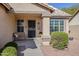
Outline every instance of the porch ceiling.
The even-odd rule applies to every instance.
[[[14,13],[16,19],[20,19],[18,18],[23,19],[37,19],[37,20],[42,18],[41,15],[42,14],[33,14],[21,13]]]
[[[26,13],[14,13],[15,16],[25,16],[23,17],[27,16],[28,18],[28,16],[33,17],[41,17],[41,14],[34,14],[30,13],[32,14]]]

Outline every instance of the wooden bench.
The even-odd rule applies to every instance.
[[[18,41],[25,40],[26,39],[25,34],[24,32],[15,32],[17,33],[13,33],[13,35],[14,41]]]

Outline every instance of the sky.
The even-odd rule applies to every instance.
[[[49,5],[51,5],[57,8],[66,8],[71,7],[76,4],[74,3],[49,3]]]

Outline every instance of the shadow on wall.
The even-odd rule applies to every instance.
[[[75,37],[71,36],[71,31],[69,29],[69,40],[73,40],[74,38]]]

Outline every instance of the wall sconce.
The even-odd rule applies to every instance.
[[[40,22],[38,22],[38,27],[37,25],[39,31],[40,29]]]

